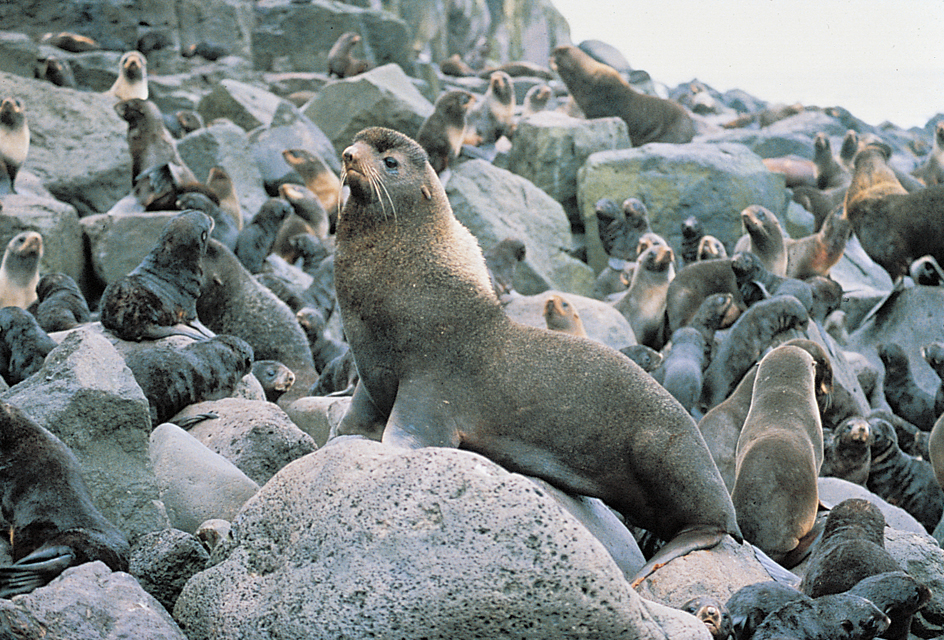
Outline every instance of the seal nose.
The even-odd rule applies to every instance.
[[[359,157],[358,151],[354,145],[351,145],[344,150],[342,155],[344,163],[346,167],[352,165],[356,163]]]

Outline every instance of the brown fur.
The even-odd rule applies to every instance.
[[[841,259],[847,242],[852,232],[852,226],[843,214],[842,209],[838,208],[826,218],[820,230],[816,233],[788,243],[786,277],[804,279],[815,276],[828,276],[831,268]]]
[[[333,75],[343,79],[365,72],[370,68],[369,63],[365,60],[355,58],[352,53],[354,47],[361,41],[361,37],[356,33],[352,32],[346,32],[339,37],[328,53],[328,73],[329,77]]]
[[[548,329],[562,332],[577,336],[588,337],[584,328],[578,312],[575,306],[560,295],[552,294],[546,302],[544,309],[544,316]]]
[[[457,156],[467,136],[467,117],[475,102],[475,98],[471,93],[461,90],[450,90],[440,95],[434,106],[434,111],[422,124],[416,136],[416,140],[428,154],[430,162],[436,172],[441,173],[448,167],[451,160]]]

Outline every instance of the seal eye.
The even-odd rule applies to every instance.
[[[384,163],[388,171],[389,172],[394,173],[398,170],[399,164],[398,160],[392,156],[388,156],[384,158]]]

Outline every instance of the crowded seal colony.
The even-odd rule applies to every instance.
[[[9,534],[0,551],[0,628],[16,637],[93,638],[123,624],[141,638],[532,638],[897,639],[944,637],[944,208],[944,114],[915,129],[868,125],[840,106],[771,105],[740,90],[720,93],[696,80],[668,89],[603,42],[569,43],[567,24],[545,13],[540,41],[510,46],[508,12],[454,9],[438,36],[404,4],[399,13],[282,0],[241,6],[223,30],[185,12],[167,22],[129,8],[121,20],[92,11],[66,31],[42,34],[43,20],[0,35],[0,230],[5,248],[0,266],[0,509]],[[86,618],[49,617],[33,592],[83,602],[101,634],[89,636]],[[130,622],[129,609],[106,593],[120,579],[149,613]]]

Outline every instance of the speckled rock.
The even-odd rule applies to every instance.
[[[530,480],[507,472],[476,454],[449,449],[400,450],[359,438],[338,438],[324,448],[285,467],[247,504],[233,523],[231,540],[219,544],[211,559],[219,563],[189,580],[173,611],[190,640],[239,638],[277,633],[294,637],[343,637],[354,639],[387,635],[434,638],[708,638],[706,628],[689,615],[640,599],[629,587],[618,567],[595,539]]]
[[[314,440],[294,424],[280,407],[272,403],[246,400],[235,398],[223,399],[198,403],[185,408],[177,417],[182,417],[211,412],[218,414],[219,419],[205,420],[193,426],[188,432],[211,450],[221,455],[232,463],[260,486],[266,483],[274,474],[286,464],[317,449]]]
[[[139,582],[144,589],[158,600],[167,611],[172,610],[177,597],[188,579],[206,567],[209,559],[209,553],[200,541],[192,534],[176,529],[167,529],[147,534],[139,538],[131,549],[129,561],[129,571]]]
[[[337,427],[350,405],[351,396],[330,397],[318,396],[304,396],[285,406],[285,411],[292,421],[302,430],[311,436],[319,447],[323,446],[336,432]]]
[[[561,205],[529,181],[508,171],[493,166],[483,160],[472,160],[458,164],[446,186],[446,193],[457,218],[478,238],[480,246],[487,249],[506,237],[517,237],[526,244],[526,258],[517,266],[514,284],[516,290],[525,295],[533,295],[552,288],[587,296],[592,292],[594,278],[591,269],[565,252],[572,242],[569,222]]]

